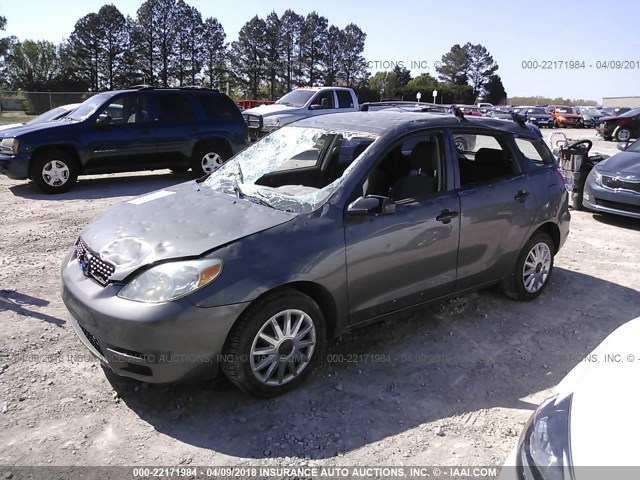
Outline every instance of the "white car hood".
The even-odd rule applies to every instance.
[[[621,326],[611,334],[584,360],[569,373],[557,387],[560,398],[573,392],[570,420],[570,435],[572,460],[573,466],[640,466],[640,458],[637,442],[637,433],[640,429],[640,415],[638,408],[640,397],[640,317]],[[580,480],[579,469],[576,480]]]
[[[0,125],[0,131],[22,126],[25,124],[23,123],[11,123],[13,124],[8,124]]]
[[[299,108],[285,105],[281,104],[272,104],[270,105],[263,105],[250,109],[245,110],[241,113],[258,114],[263,116],[267,116],[274,115],[280,113],[293,113],[299,110]]]

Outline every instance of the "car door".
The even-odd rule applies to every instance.
[[[147,93],[135,92],[113,97],[98,109],[91,120],[93,126],[88,136],[87,160],[84,168],[85,172],[104,172],[133,171],[144,168],[155,158],[156,152],[155,137],[149,111],[149,99]]]
[[[533,188],[516,155],[509,134],[480,129],[466,128],[452,128],[450,132],[450,142],[454,142],[455,136],[464,135],[475,137],[475,145],[467,150],[457,149],[457,182],[460,201],[460,241],[457,268],[457,291],[492,282],[504,276],[514,258],[519,251],[535,218],[535,202]]]
[[[157,91],[154,96],[155,112],[154,124],[157,137],[157,149],[158,155],[157,162],[162,166],[166,167],[188,165],[194,143],[193,139],[199,128],[195,109],[187,95],[178,91]]]
[[[353,324],[451,293],[455,288],[459,229],[459,196],[448,182],[452,176],[447,167],[448,147],[443,132],[425,131],[400,140],[388,149],[373,166],[352,197],[377,195],[391,201],[391,213],[372,212],[364,215],[354,212],[354,202],[346,207],[344,219],[350,319]]]
[[[308,108],[309,115],[322,115],[330,113],[335,113],[339,111],[337,104],[337,100],[333,89],[327,89],[318,93],[312,100]],[[325,106],[323,106],[323,101],[326,101]]]

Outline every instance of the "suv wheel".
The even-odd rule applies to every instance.
[[[620,142],[623,142],[628,141],[631,137],[631,131],[627,128],[621,128],[617,130],[616,135],[616,140]]]
[[[248,393],[260,397],[271,397],[285,393],[302,383],[321,359],[325,343],[325,324],[323,314],[314,300],[294,289],[283,288],[251,305],[233,328],[226,341],[223,354],[225,361],[222,366],[224,372],[231,382]]]
[[[220,143],[210,143],[197,147],[194,151],[192,161],[192,170],[197,177],[200,177],[216,170],[229,158],[227,151]]]
[[[50,150],[38,155],[34,160],[31,166],[31,177],[41,191],[50,194],[63,193],[69,191],[77,180],[78,172],[78,168],[75,159],[65,152],[58,150]]]
[[[532,300],[542,293],[548,283],[553,269],[554,259],[554,244],[550,237],[545,233],[539,232],[532,237],[525,245],[518,257],[514,270],[504,281],[502,286],[506,294],[515,300],[526,301]]]

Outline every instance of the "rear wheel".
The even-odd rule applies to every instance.
[[[295,289],[284,288],[257,301],[247,309],[230,333],[225,343],[222,369],[231,382],[246,392],[259,397],[270,397],[282,394],[301,384],[321,359],[325,343],[325,323],[323,315],[315,301]]]
[[[547,285],[553,269],[555,249],[553,242],[546,233],[540,232],[534,235],[524,246],[516,262],[515,268],[502,284],[503,289],[508,296],[516,300],[525,301],[530,301],[540,295]]]
[[[219,168],[229,157],[228,149],[222,144],[218,142],[212,142],[200,146],[195,149],[192,158],[192,163],[191,168],[195,175],[199,177],[211,173]]]
[[[69,191],[77,180],[78,173],[78,169],[76,160],[64,151],[56,150],[50,150],[42,153],[37,156],[32,163],[30,173],[32,179],[39,189],[45,193],[52,194],[63,193]]]

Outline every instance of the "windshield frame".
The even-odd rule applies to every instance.
[[[304,106],[319,92],[315,90],[297,89],[286,94],[274,103],[278,105],[284,105],[291,106],[299,108]],[[296,102],[292,102],[291,100],[301,95],[303,93],[306,98],[303,103]]]
[[[64,118],[71,120],[80,122],[89,119],[99,108],[103,104],[115,96],[113,92],[103,92],[92,96],[87,99],[68,115]],[[86,111],[89,112],[84,115],[79,115]],[[88,109],[89,105],[92,108]]]

